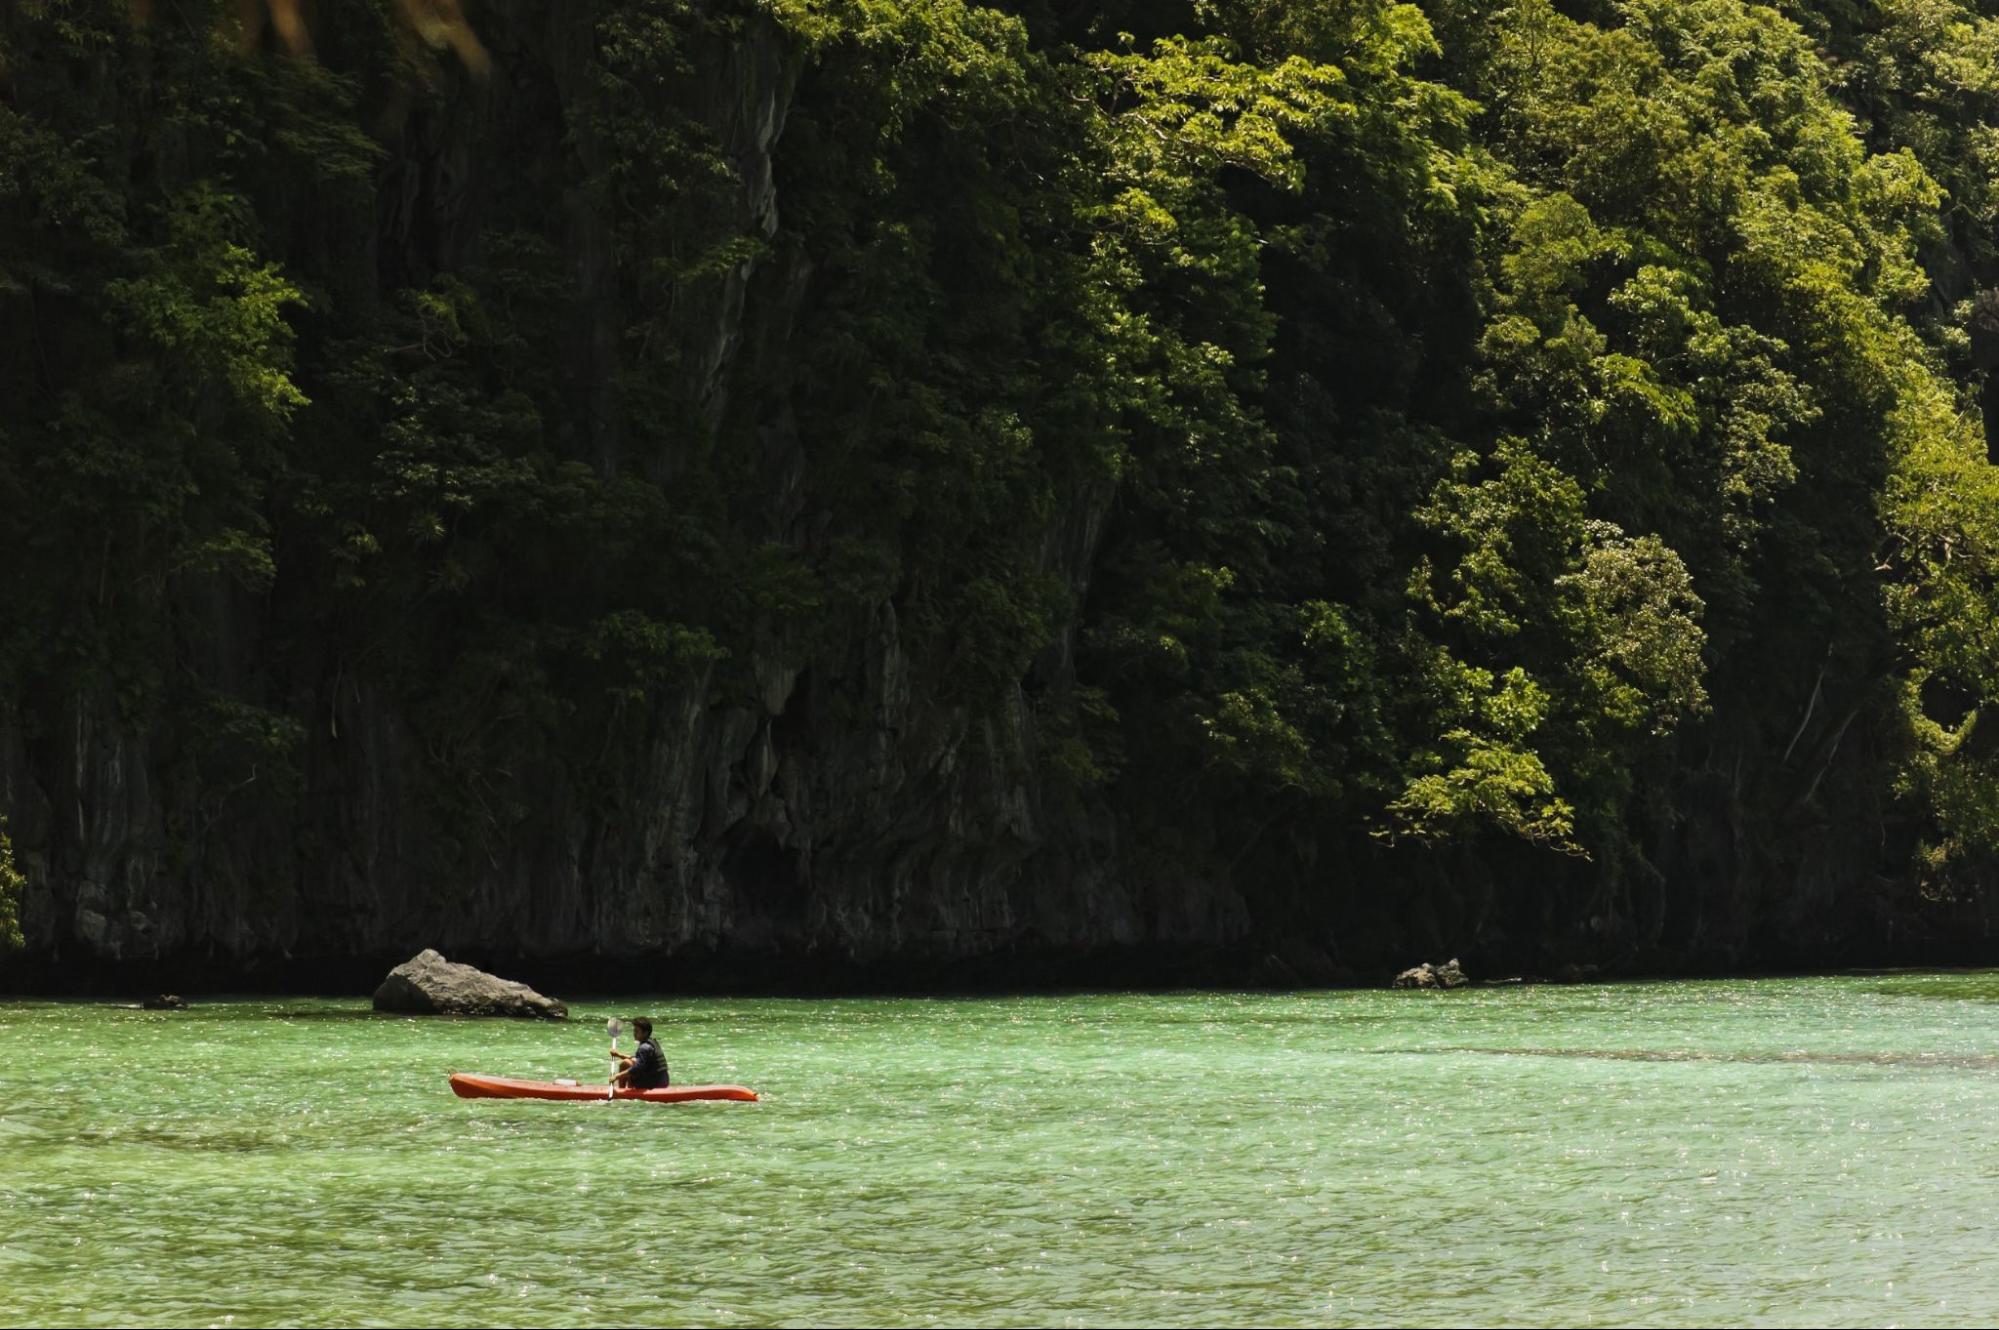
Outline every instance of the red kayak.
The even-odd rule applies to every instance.
[[[609,1096],[605,1084],[586,1085],[569,1082],[547,1082],[453,1072],[450,1077],[451,1088],[460,1098],[535,1099],[578,1101],[603,1101],[610,1097],[656,1103],[674,1103],[704,1100],[755,1102],[760,1098],[755,1091],[739,1085],[706,1085],[672,1086],[649,1089],[622,1088]]]

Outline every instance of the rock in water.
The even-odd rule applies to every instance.
[[[161,994],[145,1000],[141,1005],[144,1010],[186,1010],[189,1004],[184,998],[173,994]]]
[[[391,971],[373,995],[374,1010],[400,1013],[532,1017],[567,1020],[567,1005],[542,995],[523,984],[498,978],[469,965],[450,962],[434,949],[427,949]]]
[[[1425,962],[1402,972],[1395,977],[1392,986],[1399,989],[1410,988],[1434,988],[1453,989],[1466,986],[1470,983],[1469,977],[1464,973],[1458,959],[1454,958],[1438,967]]]

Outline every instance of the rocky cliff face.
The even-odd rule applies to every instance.
[[[690,973],[725,975],[733,957],[768,982],[798,975],[908,972],[948,980],[951,961],[1000,953],[1227,946],[1249,933],[1247,907],[1226,882],[1120,874],[1118,829],[1108,811],[1044,807],[1034,722],[1017,684],[995,707],[942,704],[906,647],[896,605],[885,599],[850,617],[843,640],[799,650],[774,617],[749,696],[719,691],[711,671],[628,712],[602,740],[599,766],[525,736],[467,795],[478,814],[443,819],[423,791],[437,776],[404,700],[343,652],[335,630],[297,631],[283,574],[268,598],[217,585],[178,595],[171,613],[209,676],[303,720],[296,789],[271,799],[272,772],[249,765],[225,788],[191,778],[186,754],[197,739],[169,721],[129,716],[104,692],[60,699],[61,714],[16,712],[0,730],[0,795],[30,887],[22,906],[29,953],[12,963],[15,981],[88,983],[147,972],[283,983],[287,975],[341,977],[427,944],[469,956],[552,962],[602,956],[623,982],[676,983]],[[567,182],[552,204],[577,316],[567,369],[584,451],[603,475],[633,466],[671,477],[674,456],[630,457],[617,342],[624,326],[615,237],[600,196],[583,187],[605,154],[583,115],[594,22],[585,5],[550,5],[545,30],[494,21],[483,34],[505,74],[489,86],[458,78],[443,97],[392,102],[375,228],[354,266],[407,277],[454,268],[474,243],[480,211],[513,173]],[[704,37],[671,100],[702,127],[731,171],[727,190],[706,200],[707,223],[763,242],[667,316],[701,434],[753,449],[766,537],[798,541],[814,520],[805,492],[814,452],[782,387],[815,271],[803,247],[787,237],[776,167],[798,83],[799,54],[768,21]],[[1108,493],[1093,493],[1050,522],[1043,544],[1047,572],[1084,587]],[[537,103],[570,128],[540,143],[509,136],[514,116]],[[265,654],[281,630],[295,644],[281,663]]]
[[[1449,191],[1422,186],[1417,139],[1311,146],[1321,195],[1277,200],[1272,143],[1249,134],[1226,166],[1153,161],[1154,121],[1117,122],[1130,94],[1187,113],[1207,76],[1088,84],[1125,57],[1037,65],[1042,43],[1105,38],[1079,10],[1032,34],[993,10],[857,5],[815,34],[811,6],[653,0],[495,4],[477,16],[490,79],[365,26],[322,25],[316,64],[238,57],[186,26],[134,37],[115,3],[68,24],[0,7],[0,119],[0,400],[29,399],[32,435],[0,411],[1,530],[40,542],[1,552],[0,648],[0,801],[25,878],[25,954],[0,958],[0,987],[364,983],[423,946],[563,987],[1385,978],[1419,957],[1460,956],[1480,976],[1584,962],[1649,970],[1957,958],[1999,933],[1984,895],[1962,881],[1895,878],[1926,831],[1897,806],[1896,639],[1880,615],[1872,471],[1823,496],[1851,570],[1796,556],[1842,589],[1790,638],[1710,682],[1718,707],[1667,738],[1589,767],[1628,825],[1600,861],[1461,827],[1433,845],[1378,840],[1407,755],[1455,724],[1405,658],[1403,585],[1439,537],[1407,514],[1489,425],[1469,400],[1488,291],[1457,270],[1511,242],[1469,215],[1412,238]],[[232,377],[188,352],[188,328],[147,331],[107,294],[132,283],[194,327],[246,287],[238,259],[173,237],[185,208],[297,288],[270,328],[224,324],[221,360],[247,343],[313,400],[274,428],[231,400]],[[56,520],[29,521],[67,438],[94,430]],[[1133,298],[1042,338],[1031,325],[1111,287]],[[1178,215],[1099,175],[1123,151]],[[1219,608],[1237,572],[1262,560],[1266,587]],[[1097,241],[1119,228],[1149,234],[1097,267]],[[1367,133],[1406,128],[1392,88]],[[26,205],[21,162],[58,184]],[[16,232],[39,268],[15,282]]]

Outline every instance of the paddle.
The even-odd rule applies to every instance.
[[[615,1087],[614,1078],[619,1068],[616,1044],[622,1029],[620,1018],[612,1017],[607,1021],[606,1031],[609,1038],[612,1061],[612,1083],[607,1084],[607,1100],[615,1098]]]

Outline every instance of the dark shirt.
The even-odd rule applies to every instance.
[[[649,1038],[637,1044],[626,1084],[636,1088],[657,1088],[669,1085],[669,1071],[667,1063],[656,1040]]]

